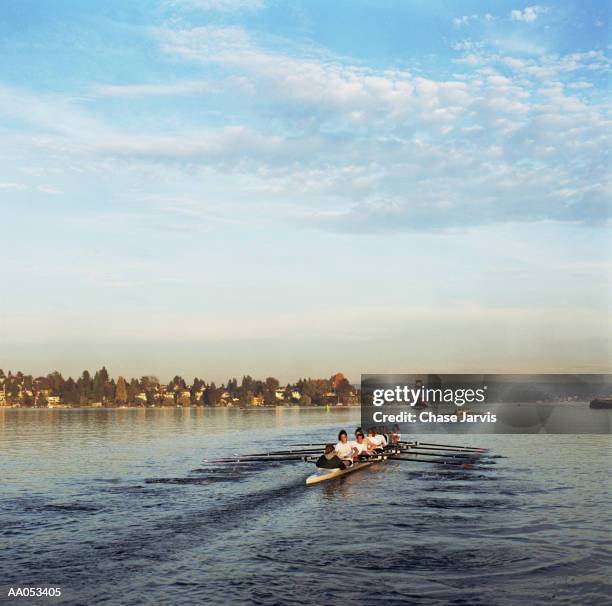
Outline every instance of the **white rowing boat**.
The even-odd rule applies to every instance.
[[[319,483],[325,481],[334,479],[359,470],[381,461],[367,461],[360,463],[358,462],[344,469],[319,469],[316,473],[309,476],[306,480],[307,485]]]
[[[344,469],[326,469],[322,468],[318,469],[316,473],[309,476],[306,480],[306,484],[309,485],[331,480],[363,469],[377,463],[385,461],[389,455],[398,454],[400,451],[390,451],[384,455],[373,460],[368,460],[360,462],[354,462],[351,466]]]

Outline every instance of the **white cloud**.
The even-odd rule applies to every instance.
[[[27,188],[25,184],[13,182],[0,182],[0,190],[18,190],[16,191],[28,189]]]
[[[458,17],[453,18],[452,22],[455,27],[462,27],[477,23],[490,24],[496,21],[496,17],[489,13],[483,15],[475,14],[469,15],[465,15]]]
[[[470,21],[476,18],[476,15],[469,16],[465,15],[464,16],[453,18],[453,23],[456,27],[460,27],[469,24]]]
[[[233,73],[238,73],[248,78],[245,91],[255,98],[268,100],[278,105],[282,102],[285,111],[290,111],[290,106],[298,106],[302,115],[305,109],[313,116],[332,113],[348,121],[417,119],[438,121],[461,112],[463,106],[470,101],[465,84],[459,81],[440,81],[414,76],[409,71],[395,70],[378,71],[346,62],[334,57],[302,57],[270,52],[261,47],[242,29],[207,26],[188,30],[159,30],[158,35],[164,52],[192,61],[222,66]]]
[[[92,118],[79,101],[30,95],[23,91],[0,89],[0,103],[5,111],[39,130],[34,137],[21,136],[6,143],[56,162],[56,170],[106,171],[109,175],[136,169],[150,175],[151,183],[170,178],[180,190],[189,181],[195,189],[224,182],[224,195],[214,216],[228,213],[267,216],[329,229],[374,231],[462,227],[476,223],[550,220],[597,223],[609,221],[609,174],[605,160],[612,126],[596,90],[583,85],[572,87],[579,72],[581,84],[609,66],[608,58],[599,51],[518,59],[477,45],[473,46],[475,68],[448,79],[416,76],[407,70],[375,69],[324,53],[296,54],[268,50],[242,29],[211,27],[156,31],[163,52],[196,67],[214,66],[216,78],[209,86],[223,94],[239,98],[254,118],[249,121],[205,127],[183,123],[181,127],[156,131],[148,120],[145,127],[119,130],[117,126]],[[201,95],[210,104],[207,80],[193,79],[168,83],[97,87],[98,94],[122,96],[135,104],[142,96],[180,94]]]
[[[100,128],[100,123],[68,98],[56,94],[36,95],[24,90],[0,85],[0,115],[16,118],[36,127],[42,132],[71,134],[78,137],[84,133],[91,135]]]
[[[535,22],[538,16],[548,11],[544,8],[539,5],[527,6],[524,10],[517,9],[510,12],[510,18],[514,21],[520,21],[530,23]]]
[[[41,185],[36,188],[39,192],[52,195],[56,195],[62,193],[62,190],[56,187],[49,185]]]
[[[572,89],[581,90],[593,88],[593,84],[589,82],[581,81],[579,82],[573,82],[568,84],[568,87]]]
[[[10,182],[0,182],[0,191],[3,190],[16,192],[17,191],[30,191],[34,190],[41,193],[50,194],[56,194],[61,193],[61,190],[53,186],[45,184],[40,185],[36,186],[27,185],[22,183]]]
[[[218,86],[212,83],[201,80],[194,81],[181,81],[173,83],[143,84],[101,85],[96,85],[93,89],[94,93],[104,96],[113,97],[167,96],[197,94],[219,90]]]

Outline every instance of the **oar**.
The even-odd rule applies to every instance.
[[[275,456],[245,457],[225,458],[213,460],[204,460],[204,463],[211,464],[239,463],[262,462],[273,462],[297,460],[303,460],[304,455],[294,454],[296,455],[281,455]]]
[[[233,457],[225,457],[213,460],[209,460],[209,462],[213,461],[218,462],[225,462],[238,460],[242,461],[257,460],[268,460],[273,461],[273,460],[289,458],[294,457],[300,458],[304,456],[318,456],[318,453],[287,453],[289,454],[277,455],[237,455]]]
[[[465,463],[453,461],[449,461],[445,459],[430,460],[418,459],[411,459],[399,457],[389,457],[389,460],[395,461],[408,462],[414,462],[436,464],[448,466],[455,466],[460,467],[466,469],[470,469],[474,466],[470,463]]]
[[[440,456],[449,455],[474,456],[482,456],[483,453],[476,452],[470,451],[463,451],[448,449],[440,449],[433,447],[424,447],[406,446],[402,446],[399,448],[403,451],[409,452],[408,451],[417,453],[422,451],[433,452],[437,452]]]
[[[474,447],[455,445],[441,444],[421,442],[417,442],[417,446],[424,446],[433,447],[437,449],[446,449],[462,451],[480,453],[488,451],[488,449],[479,447]]]
[[[474,454],[459,454],[457,453],[451,454],[451,451],[447,454],[442,454],[439,452],[424,452],[420,451],[416,452],[412,449],[402,449],[402,453],[409,454],[413,453],[413,456],[428,456],[450,458],[464,459],[475,460],[478,458],[476,453]]]
[[[470,446],[458,446],[450,444],[435,444],[432,442],[409,442],[399,441],[398,444],[404,444],[408,446],[430,446],[440,450],[458,450],[470,452],[486,452],[489,448],[474,448]]]
[[[320,452],[320,449],[302,449],[298,450],[274,451],[258,453],[237,454],[233,457],[226,457],[221,459],[217,459],[214,461],[225,461],[234,460],[237,458],[244,459],[252,457],[260,458],[267,457],[273,457],[296,454],[297,455],[307,454],[311,453],[315,454]]]
[[[455,450],[447,448],[440,448],[425,446],[408,445],[407,443],[402,443],[394,447],[390,445],[385,450],[399,449],[403,453],[412,453],[416,455],[429,453],[435,456],[444,457],[472,458],[477,457],[482,455],[482,453],[474,451]]]
[[[258,456],[272,456],[279,455],[294,454],[322,452],[320,448],[310,448],[308,449],[296,449],[286,450],[272,451],[257,453],[249,453],[239,456],[243,457]]]
[[[478,455],[482,455],[484,451],[477,450],[459,449],[452,448],[434,445],[425,445],[421,443],[414,444],[400,444],[396,446],[401,449],[420,450],[425,450],[445,452],[458,453]]]

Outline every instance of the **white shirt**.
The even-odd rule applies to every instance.
[[[361,444],[355,440],[350,442],[351,447],[357,449],[357,454],[361,454],[367,450],[367,445],[365,441],[365,440],[361,442]]]
[[[380,434],[378,434],[374,436],[368,436],[368,440],[374,447],[379,448],[387,445],[387,442],[384,436]]]
[[[351,443],[347,441],[346,443],[338,442],[335,446],[335,451],[340,459],[352,459],[353,455],[353,451]]]

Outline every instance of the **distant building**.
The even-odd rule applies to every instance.
[[[172,393],[166,393],[163,398],[162,403],[163,406],[172,406],[176,404],[174,396]]]

